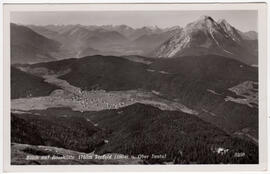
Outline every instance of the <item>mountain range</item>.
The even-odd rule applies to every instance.
[[[153,49],[160,44],[165,40],[169,38],[176,32],[182,28],[176,27],[164,29],[148,27],[144,27],[136,29],[134,29],[125,25],[115,26],[108,25],[104,26],[94,26],[72,25],[56,25],[38,26],[30,25],[25,27],[27,27],[40,34],[48,38],[53,39],[57,41],[62,44],[61,51],[60,49],[58,55],[54,55],[59,59],[70,57],[81,57],[91,55],[117,55],[115,56],[124,55],[131,55],[129,54],[143,55]]]
[[[15,24],[11,24],[11,46],[14,51],[12,51],[12,62],[17,63],[33,63],[76,57],[76,58],[93,55],[112,55],[116,56],[131,55],[138,55],[156,58],[168,58],[193,55],[203,55],[212,54],[230,57],[250,65],[258,65],[258,48],[257,33],[254,31],[242,32],[231,25],[225,20],[216,21],[208,16],[202,16],[197,20],[188,24],[183,28],[176,26],[162,29],[156,26],[152,27],[133,28],[126,25],[112,25],[96,26],[92,25],[88,26],[80,25],[47,25],[43,26],[29,25],[24,26]],[[19,34],[27,30],[29,34]],[[32,60],[32,57],[37,57],[36,60]],[[24,60],[26,56],[28,60]],[[33,47],[38,45],[38,48]]]

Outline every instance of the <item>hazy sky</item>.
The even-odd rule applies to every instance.
[[[252,30],[257,31],[257,11],[236,10],[238,11],[105,11],[75,12],[12,12],[11,17],[11,22],[22,24],[33,24],[37,25],[58,24],[71,24],[94,25],[116,25],[125,24],[130,26],[136,28],[144,26],[157,26],[162,28],[167,27],[178,25],[184,27],[188,23],[192,22],[198,18],[203,15],[207,15],[211,16],[214,20],[225,19],[232,25],[238,29],[242,31],[248,31]]]

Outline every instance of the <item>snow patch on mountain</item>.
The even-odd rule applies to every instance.
[[[220,47],[220,45],[216,39],[215,39],[212,28],[210,28],[210,32],[211,36],[217,45],[218,46]]]
[[[234,54],[233,53],[224,49],[223,48],[224,51],[230,54]]]

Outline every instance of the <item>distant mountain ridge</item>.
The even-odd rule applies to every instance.
[[[242,32],[241,35],[244,39],[251,40],[257,40],[258,38],[258,33],[254,31],[249,31],[247,32]]]
[[[51,39],[49,39],[43,36],[24,26],[19,25],[11,23],[10,28],[11,37],[10,35],[11,49],[11,63],[30,63],[45,62],[49,61],[56,60],[53,55],[54,52],[58,52],[60,45],[61,44],[56,41]]]
[[[181,27],[176,25],[171,27],[164,28],[160,28],[157,26],[146,26],[138,28],[134,28],[127,25],[99,25],[101,26],[95,25],[87,25],[73,24],[69,24],[67,25],[26,25],[26,27],[28,27],[37,32],[39,32],[43,34],[47,34],[49,33],[44,33],[45,30],[53,32],[62,33],[63,33],[68,30],[70,30],[76,28],[82,28],[86,29],[90,31],[98,30],[111,31],[115,31],[130,39],[130,40],[134,40],[145,34],[150,34],[166,32],[171,31],[169,30],[181,29]]]
[[[156,26],[154,27],[149,27],[133,28],[126,25],[110,25],[96,26],[92,25],[86,26],[77,24],[79,25],[47,25],[43,26],[29,25],[25,26],[32,30],[46,37],[57,41],[62,44],[61,49],[55,56],[57,59],[61,59],[69,57],[81,57],[100,54],[101,55],[113,55],[117,56],[126,55],[144,55],[148,53],[166,40],[170,38],[174,33],[182,29],[178,26],[176,26],[162,29]]]
[[[17,63],[32,63],[70,58],[74,57],[78,58],[86,56],[97,55],[111,55],[116,56],[133,55],[137,55],[155,58],[167,58],[194,55],[196,56],[214,54],[234,58],[250,65],[258,65],[258,48],[257,33],[254,31],[242,32],[229,24],[226,20],[214,21],[210,16],[202,16],[202,17],[183,28],[176,26],[165,28],[160,28],[156,26],[147,26],[139,28],[135,28],[125,25],[104,25],[100,26],[90,25],[85,26],[80,24],[74,25],[43,25],[45,26],[29,25],[24,26],[13,24],[11,26],[12,30],[21,30],[25,27],[29,32],[38,34],[41,41],[36,41],[35,46],[29,46],[24,49],[20,49],[26,45],[15,39],[11,39],[12,52],[14,59],[21,57],[25,57],[36,60],[26,61],[22,58],[21,62],[16,60]],[[24,40],[31,41],[32,36],[28,35],[24,35]],[[46,44],[39,44],[45,42],[41,40],[51,41]],[[29,43],[35,43],[33,41]]]
[[[244,33],[238,30],[232,26],[225,20],[221,20],[217,22],[212,18],[208,16],[202,16],[197,20],[191,23],[187,24],[181,32],[176,34],[170,39],[164,43],[160,45],[157,49],[153,51],[153,57],[157,57],[166,58],[183,56],[188,55],[204,55],[211,54],[222,55],[228,57],[234,58],[243,62],[247,64],[258,64],[258,59],[256,50],[257,49],[250,45],[258,44],[256,43],[252,43],[247,35],[244,39],[243,37]]]

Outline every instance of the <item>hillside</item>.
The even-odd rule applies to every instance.
[[[151,106],[140,104],[135,104],[127,107],[115,110],[108,110],[97,112],[76,112],[63,108],[54,108],[46,110],[39,110],[22,113],[12,113],[12,132],[12,142],[17,143],[61,147],[67,149],[88,153],[94,150],[98,155],[114,153],[137,156],[139,154],[149,155],[154,154],[166,154],[166,157],[161,159],[147,158],[142,159],[147,163],[160,163],[169,162],[182,164],[195,163],[203,164],[208,163],[257,163],[258,159],[256,149],[258,148],[252,143],[247,141],[232,137],[213,125],[203,121],[195,116],[175,111],[163,111]],[[244,152],[246,156],[240,157],[234,157],[234,153]],[[219,154],[218,148],[229,149],[225,154]]]
[[[55,72],[62,71],[68,69],[72,70],[70,72],[60,77],[61,79],[66,80],[73,85],[85,89],[89,90],[94,89],[117,90],[137,89],[141,87],[145,83],[147,74],[146,68],[145,64],[133,62],[120,57],[108,56],[90,56],[79,59],[71,59],[54,62],[37,64],[31,66],[32,68],[36,67],[45,67],[54,71]]]
[[[33,68],[45,67],[55,72],[63,71],[67,69],[71,69],[68,73],[60,77],[61,79],[66,80],[73,85],[88,90],[95,89],[116,90],[124,90],[142,88],[156,90],[166,94],[172,93],[171,96],[177,96],[177,93],[182,91],[186,94],[190,88],[203,92],[210,89],[223,92],[229,88],[248,80],[257,81],[258,77],[257,69],[244,64],[235,60],[220,56],[212,55],[208,55],[206,56],[189,56],[171,59],[151,59],[152,63],[143,63],[130,61],[120,57],[108,56],[91,56],[78,59],[71,59],[54,62],[35,64],[30,66]],[[189,87],[184,84],[188,83]],[[186,88],[186,92],[182,90]]]
[[[256,146],[252,143],[231,137],[227,134],[213,125],[203,121],[195,116],[194,116],[180,112],[170,111],[162,111],[156,108],[150,106],[139,104],[135,104],[128,107],[114,111],[104,111],[99,114],[94,114],[90,119],[109,130],[110,130],[111,134],[108,138],[109,143],[99,150],[99,153],[110,152],[115,152],[127,154],[143,154],[151,156],[151,154],[166,154],[166,159],[149,159],[150,164],[165,161],[174,161],[174,163],[192,163],[192,162],[201,164],[210,163],[229,163],[233,161],[236,163],[256,163],[256,156],[250,155],[256,150]],[[240,159],[233,159],[233,153],[238,151],[241,151],[252,156]],[[229,153],[222,156],[215,153],[215,149],[220,147],[229,149]]]
[[[58,51],[61,45],[57,42],[53,40],[47,38],[43,36],[24,26],[11,23],[10,27],[10,31],[11,35],[10,34],[11,48],[11,63],[30,63],[45,62],[55,60],[54,56],[53,58],[53,53]]]
[[[91,121],[89,122],[83,118],[81,112],[74,112],[67,108],[63,108],[57,109],[52,108],[52,109],[36,111],[24,112],[16,114],[16,112],[12,113],[11,120],[12,127],[11,132],[11,141],[17,143],[37,145],[42,145],[60,147],[77,151],[90,153],[97,147],[104,144],[103,134],[102,130],[94,126],[94,125]]]
[[[28,97],[41,96],[46,96],[50,94],[53,90],[57,89],[57,87],[53,85],[47,83],[41,78],[22,71],[13,67],[11,67],[11,99]]]

